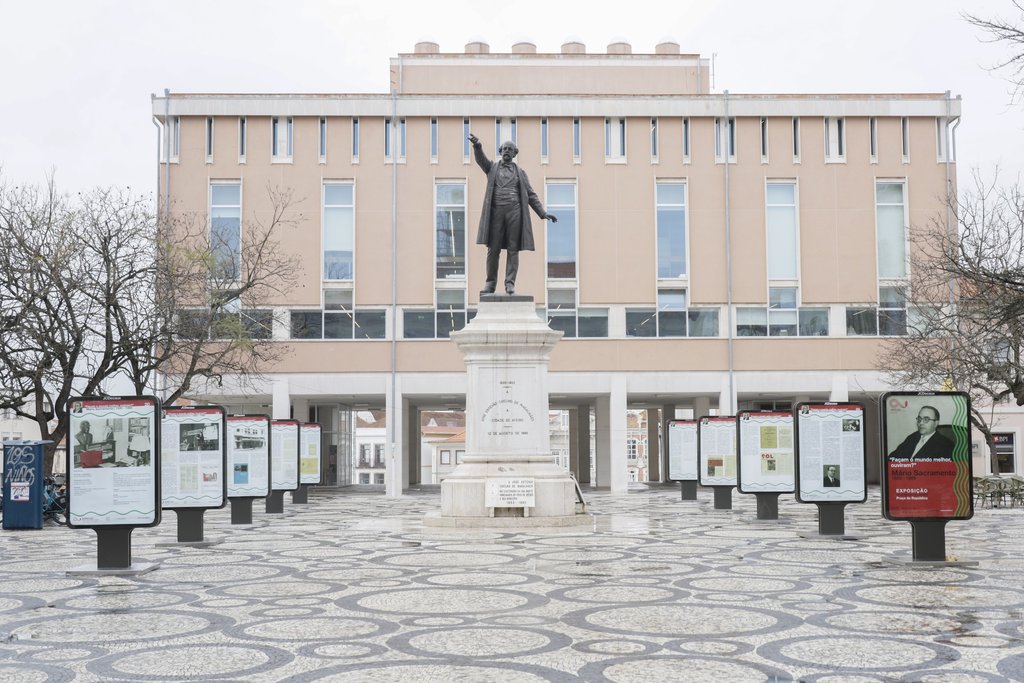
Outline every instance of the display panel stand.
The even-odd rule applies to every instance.
[[[206,508],[183,508],[174,510],[177,516],[177,542],[171,543],[157,543],[156,547],[171,547],[184,546],[201,548],[216,545],[219,541],[204,540],[204,515]]]
[[[231,509],[231,523],[234,525],[249,525],[253,524],[253,514],[252,512],[253,498],[229,498]]]
[[[272,490],[266,498],[266,506],[265,511],[269,514],[280,514],[284,512],[283,506],[285,490]]]
[[[757,520],[778,520],[778,503],[779,493],[756,493],[757,515]]]
[[[292,491],[292,504],[308,504],[308,490],[311,485],[305,484],[300,484],[299,488]]]
[[[816,505],[818,509],[818,534],[824,536],[840,536],[845,535],[845,510],[846,502],[818,502]]]
[[[96,565],[84,565],[72,569],[67,572],[67,576],[87,576],[108,575],[135,576],[150,572],[157,568],[157,563],[132,563],[131,535],[135,527],[95,527],[97,538],[97,560]]]
[[[714,509],[719,510],[728,510],[732,509],[732,486],[714,486]]]
[[[946,562],[945,533],[946,520],[939,521],[911,521],[912,535],[912,555],[914,561]]]
[[[684,500],[693,501],[697,500],[697,481],[693,480],[685,480],[680,481],[681,487],[681,499]]]

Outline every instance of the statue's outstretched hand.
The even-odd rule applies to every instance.
[[[549,214],[546,215],[546,220],[548,220],[552,222],[553,223],[557,223],[558,220],[556,216],[549,213]]]
[[[468,137],[468,139],[471,143],[472,145],[476,146],[480,144],[478,139],[474,134],[470,133]]]

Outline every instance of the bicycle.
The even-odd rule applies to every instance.
[[[44,523],[48,520],[63,526],[67,524],[67,496],[65,487],[57,485],[53,478],[47,477],[44,481],[43,504],[43,519]]]

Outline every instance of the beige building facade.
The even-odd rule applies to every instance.
[[[875,365],[882,338],[903,333],[915,311],[908,273],[914,227],[947,220],[943,198],[955,185],[955,129],[962,103],[948,94],[743,95],[711,92],[709,60],[665,42],[646,55],[618,42],[597,54],[574,42],[548,54],[525,42],[501,54],[478,42],[450,54],[429,42],[390,60],[390,91],[379,95],[345,94],[245,95],[168,93],[153,98],[152,114],[160,130],[160,194],[176,211],[208,214],[213,235],[232,245],[248,225],[271,214],[268,186],[290,190],[300,219],[281,241],[302,262],[296,285],[285,298],[265,302],[250,314],[266,322],[266,334],[289,351],[256,389],[226,388],[198,398],[238,407],[272,404],[275,415],[318,419],[339,434],[350,411],[383,408],[387,411],[386,490],[392,496],[421,481],[418,412],[463,408],[466,382],[461,356],[446,336],[472,317],[484,279],[485,248],[474,243],[486,182],[465,138],[472,131],[492,160],[501,141],[512,139],[520,150],[517,160],[557,224],[533,218],[537,250],[522,253],[517,292],[534,296],[539,312],[566,335],[551,354],[551,408],[570,410],[570,466],[585,482],[596,459],[596,485],[622,491],[627,487],[627,408],[649,410],[651,479],[664,478],[656,426],[667,417],[736,412],[737,408],[786,406],[805,400],[864,400],[874,423],[877,395],[888,388]],[[594,411],[594,450],[588,445]]]

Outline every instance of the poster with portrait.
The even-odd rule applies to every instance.
[[[160,520],[160,463],[158,446],[160,438],[160,402],[154,397],[88,397],[72,398],[69,402],[68,446],[66,458],[68,477],[68,522],[70,527],[135,526],[156,526]]]
[[[185,407],[169,407],[164,410],[161,435],[162,505],[165,509],[194,508],[211,509],[222,508],[226,503],[226,479],[225,410],[218,406],[189,406]]]
[[[866,499],[866,434],[863,405],[858,403],[818,402],[799,403],[794,409],[796,433],[797,490],[796,499],[805,503],[830,502],[854,502],[863,503]]]
[[[270,419],[262,415],[231,415],[226,418],[227,472],[227,497],[266,497],[270,490]]]
[[[792,413],[779,411],[740,411],[736,418],[739,459],[738,476],[738,490],[742,493],[793,493],[795,489],[794,433]]]
[[[970,401],[967,394],[960,392],[890,392],[881,397],[882,423],[882,487],[883,515],[889,520],[964,520],[973,516],[972,469],[970,422]]]
[[[299,430],[299,483],[307,485],[315,485],[321,483],[321,425],[316,423],[301,423]]]
[[[272,420],[271,425],[271,489],[289,491],[297,489],[299,485],[299,423],[294,420]]]
[[[698,477],[698,420],[669,420],[667,426],[669,481],[696,481]]]
[[[699,465],[698,470],[699,483],[703,486],[737,486],[736,421],[735,416],[706,416],[699,419],[698,440]]]

